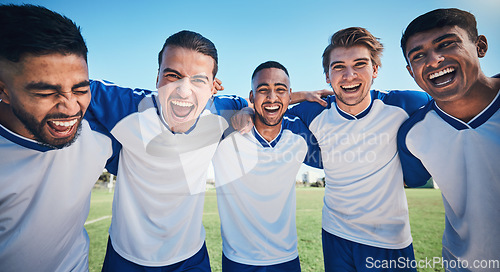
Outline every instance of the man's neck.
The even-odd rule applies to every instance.
[[[274,126],[269,126],[264,124],[259,121],[255,120],[255,128],[258,132],[266,141],[270,142],[276,138],[279,134],[281,130],[281,126],[282,122]]]
[[[370,106],[371,102],[371,97],[369,93],[368,98],[364,100],[358,104],[354,105],[348,105],[343,103],[339,101],[336,102],[339,109],[353,116],[355,116],[367,109]]]
[[[448,114],[467,123],[481,113],[493,100],[497,95],[500,89],[500,78],[492,78],[484,77],[477,80],[475,84],[473,84],[468,92],[460,99],[452,101],[435,101],[439,108]]]

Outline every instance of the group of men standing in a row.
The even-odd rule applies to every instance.
[[[424,91],[378,91],[370,88],[378,74],[383,45],[365,28],[353,27],[335,32],[323,54],[323,66],[327,82],[334,91],[291,92],[288,70],[278,62],[270,61],[258,65],[251,78],[252,88],[247,99],[230,95],[214,95],[222,88],[217,77],[217,50],[212,42],[198,33],[183,30],[167,38],[159,54],[157,91],[124,88],[105,81],[88,80],[87,48],[78,28],[70,19],[41,7],[29,5],[2,5],[0,9],[0,163],[0,271],[88,271],[89,238],[83,226],[89,211],[91,189],[104,168],[117,175],[112,220],[103,271],[211,271],[202,222],[206,173],[211,160],[214,164],[223,248],[223,271],[300,271],[295,220],[295,176],[302,163],[324,169],[326,177],[322,224],[322,244],[326,271],[363,271],[368,269],[367,260],[415,260],[404,185],[421,186],[432,176],[442,190],[446,219],[442,251],[445,261],[462,263],[446,270],[477,270],[476,261],[500,259],[500,169],[497,162],[500,152],[500,78],[485,76],[478,63],[488,49],[486,38],[478,34],[474,15],[458,9],[438,9],[419,16],[408,25],[400,42],[409,73]],[[403,269],[413,271],[416,267],[391,267],[394,271]],[[369,267],[381,271],[388,268]]]

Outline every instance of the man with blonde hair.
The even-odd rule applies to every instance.
[[[325,172],[325,192],[322,225],[324,262],[326,271],[365,271],[367,268],[376,271],[416,270],[405,265],[414,258],[406,198],[401,167],[397,151],[396,136],[400,125],[416,110],[428,102],[429,98],[424,92],[414,91],[382,91],[370,89],[373,81],[377,76],[381,65],[380,58],[383,46],[369,31],[360,27],[352,27],[338,31],[333,35],[323,54],[323,65],[327,83],[331,85],[335,95],[327,97],[327,108],[315,103],[304,102],[290,109],[290,113],[299,116],[306,124],[317,139],[321,149],[323,165]],[[398,261],[405,261],[403,265]]]

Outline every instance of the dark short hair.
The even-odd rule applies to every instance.
[[[193,50],[202,54],[206,55],[210,57],[214,60],[214,67],[212,71],[214,78],[218,70],[218,59],[217,50],[215,46],[211,41],[200,34],[192,31],[184,30],[174,34],[167,38],[161,50],[158,55],[158,64],[160,68],[162,62],[163,54],[167,46],[183,48]]]
[[[381,62],[380,58],[383,50],[383,45],[379,42],[380,39],[372,35],[369,31],[364,28],[360,27],[350,27],[339,31],[332,35],[329,45],[325,49],[322,56],[322,61],[325,75],[329,72],[330,58],[330,54],[332,50],[339,47],[348,48],[354,46],[361,45],[366,47],[370,50],[371,60],[374,65],[381,66]]]
[[[426,13],[416,18],[408,25],[401,38],[401,47],[406,60],[406,45],[410,37],[418,33],[423,32],[437,28],[441,28],[447,26],[458,26],[466,31],[471,41],[475,42],[478,36],[477,23],[474,15],[466,11],[454,8],[449,8],[445,9],[437,9]]]
[[[87,61],[87,54],[88,50],[79,28],[75,23],[68,18],[57,13],[40,6],[32,5],[14,5],[0,5],[0,58],[13,62],[19,62],[26,54],[36,55],[36,56],[56,53],[67,54],[75,54],[81,56]]]
[[[283,70],[288,77],[289,77],[288,71],[287,70],[283,65],[276,61],[268,61],[259,65],[254,71],[251,78],[253,80],[257,73],[263,69],[274,68]]]

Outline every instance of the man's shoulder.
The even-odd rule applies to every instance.
[[[216,95],[211,98],[207,103],[207,108],[209,108],[213,105],[218,112],[222,110],[239,110],[243,108],[248,106],[248,103],[246,99],[242,97],[235,95]]]
[[[402,136],[406,136],[411,129],[419,123],[423,121],[429,112],[433,110],[434,100],[432,100],[422,107],[416,110],[401,126],[399,130],[400,135]]]
[[[372,93],[375,99],[380,99],[384,104],[398,107],[406,111],[410,116],[420,108],[424,106],[429,103],[432,99],[428,94],[422,91],[410,90],[393,90],[389,91],[373,90]]]

